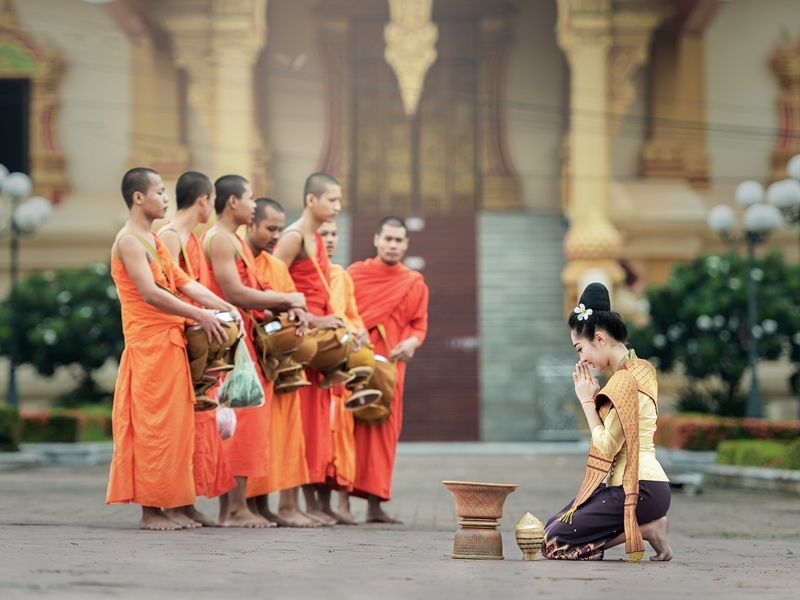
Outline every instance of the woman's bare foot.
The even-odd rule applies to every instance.
[[[277,516],[283,521],[285,527],[308,528],[317,528],[321,526],[321,523],[295,508],[281,508],[279,507]]]
[[[188,517],[183,511],[183,507],[177,508],[164,509],[163,513],[167,517],[180,525],[184,529],[198,528],[202,526],[202,524]]]
[[[139,528],[144,530],[163,531],[171,531],[183,529],[181,525],[166,516],[160,508],[142,506],[142,517],[139,524]]]
[[[196,509],[194,505],[189,505],[191,506],[184,507],[183,511],[185,515],[204,527],[218,527],[220,526],[218,522],[207,516]]]
[[[641,532],[643,537],[652,547],[657,555],[650,557],[650,561],[658,561],[665,562],[673,559],[673,553],[667,541],[668,527],[668,520],[666,516],[646,524],[641,527]]]

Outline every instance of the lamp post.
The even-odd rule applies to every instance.
[[[17,314],[16,287],[18,276],[19,235],[31,234],[47,220],[52,210],[51,202],[42,197],[29,198],[33,187],[31,179],[24,173],[9,173],[5,166],[0,165],[0,192],[10,198],[10,210],[4,212],[0,224],[1,231],[10,236],[10,283],[9,306],[9,375],[6,401],[13,406],[18,406],[19,401],[16,383],[16,371],[19,335]]]
[[[757,309],[755,266],[755,247],[765,241],[773,231],[779,227],[782,221],[780,212],[774,205],[763,202],[765,195],[763,187],[758,182],[750,180],[741,183],[736,189],[735,196],[737,203],[745,208],[744,217],[744,231],[737,231],[737,220],[732,208],[727,205],[717,205],[708,213],[707,222],[710,228],[718,234],[727,245],[736,246],[742,242],[746,243],[748,260],[747,299],[748,353],[748,364],[751,374],[751,382],[745,410],[745,417],[762,417],[762,411],[759,384],[756,369],[758,358],[756,327]]]

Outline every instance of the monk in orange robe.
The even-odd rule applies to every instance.
[[[299,492],[302,485],[308,484],[310,480],[306,460],[299,392],[294,391],[289,393],[275,393],[273,397],[269,435],[269,471],[266,476],[249,478],[247,486],[247,496],[251,512],[257,512],[280,526],[295,527],[318,527],[320,523],[302,512],[299,506]],[[255,216],[252,223],[248,226],[245,241],[255,257],[255,269],[259,277],[278,292],[293,293],[297,291],[286,264],[272,255],[287,220],[283,208],[277,201],[260,197],[256,202]],[[269,509],[268,494],[280,491],[277,512],[273,514]]]
[[[209,272],[202,248],[194,232],[197,226],[208,222],[214,209],[215,194],[213,185],[207,176],[201,173],[191,171],[180,175],[176,185],[176,197],[177,211],[174,217],[159,230],[158,235],[170,252],[174,261],[193,279],[207,288],[209,284]],[[228,492],[237,485],[222,452],[222,442],[217,426],[216,409],[195,413],[195,439],[193,461],[193,469],[196,495],[215,498]],[[193,504],[176,509],[168,509],[164,512],[171,518],[183,524],[197,523],[203,526],[218,526],[217,522],[197,510]]]
[[[341,209],[341,187],[332,176],[322,173],[315,173],[307,178],[304,188],[304,209],[300,218],[285,230],[273,254],[286,263],[298,290],[304,294],[308,303],[310,327],[321,329],[336,329],[344,326],[343,321],[333,313],[330,301],[330,261],[317,230],[324,223],[334,221]],[[337,520],[322,511],[317,494],[318,487],[326,482],[332,462],[331,415],[331,390],[318,388],[321,375],[310,368],[305,373],[312,385],[300,389],[302,417],[310,484],[303,487],[306,504],[306,513],[326,525],[334,525]]]
[[[168,250],[151,231],[153,221],[165,216],[168,200],[161,177],[152,169],[136,168],[126,172],[122,182],[122,194],[130,212],[129,220],[118,234],[112,251],[111,268],[121,306],[125,348],[121,357],[112,416],[114,447],[106,503],[135,503],[143,506],[139,528],[155,530],[179,530],[184,526],[169,518],[162,510],[192,505],[196,500],[192,466],[194,439],[194,395],[183,333],[187,319],[194,320],[213,340],[227,340],[227,325],[215,316],[217,312],[227,310],[229,305],[183,272],[174,262]],[[195,303],[183,301],[177,293],[183,294]]]
[[[385,217],[380,222],[373,240],[378,254],[375,258],[353,264],[347,269],[354,281],[356,302],[376,352],[397,362],[398,375],[389,420],[382,425],[370,425],[356,421],[355,428],[356,451],[356,478],[353,494],[368,500],[367,522],[399,523],[382,509],[381,502],[391,499],[391,483],[397,445],[402,427],[404,377],[407,364],[413,357],[416,349],[423,343],[427,330],[428,288],[421,274],[406,267],[402,261],[408,246],[408,231],[404,222],[396,217]],[[384,326],[386,337],[385,341],[378,328],[379,323]]]
[[[327,489],[320,489],[319,495],[323,511],[336,519],[339,524],[357,525],[350,509],[349,498],[355,479],[356,460],[355,455],[354,420],[352,412],[345,410],[345,403],[352,393],[343,386],[332,388],[332,472],[329,478]],[[332,294],[331,302],[337,314],[341,315],[348,329],[361,344],[370,344],[364,324],[359,314],[356,304],[352,278],[342,266],[332,263],[330,267],[331,290]],[[330,223],[324,223],[318,230],[330,259],[335,254],[339,240],[337,225],[335,221]],[[330,502],[331,489],[337,490],[339,499],[337,511],[332,510]]]
[[[252,318],[245,319],[245,344],[239,349],[249,351],[265,391],[265,404],[259,407],[236,410],[237,422],[235,434],[223,443],[226,458],[238,485],[221,500],[220,521],[224,526],[263,527],[276,525],[263,517],[250,511],[246,499],[247,479],[253,477],[263,477],[269,474],[269,439],[272,393],[272,382],[266,378],[258,362],[254,341],[254,320],[260,322],[271,320],[276,312],[287,312],[299,321],[298,335],[302,335],[307,325],[306,302],[302,294],[296,293],[289,294],[276,292],[258,278],[254,265],[254,258],[250,249],[235,232],[241,226],[251,224],[255,207],[252,189],[246,179],[237,175],[225,175],[215,182],[217,222],[204,233],[202,242],[211,268],[210,287],[227,300],[244,311],[249,311]]]

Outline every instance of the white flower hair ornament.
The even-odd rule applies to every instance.
[[[589,316],[593,315],[593,310],[590,308],[586,308],[582,302],[579,306],[575,307],[573,312],[579,316],[577,318],[579,321],[584,320],[588,320]]]

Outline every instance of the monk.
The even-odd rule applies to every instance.
[[[207,288],[209,284],[209,271],[200,243],[193,230],[198,226],[208,222],[214,209],[215,194],[213,184],[205,174],[189,171],[180,176],[176,185],[176,197],[177,211],[174,217],[159,230],[158,235],[169,251],[174,261],[193,279]],[[222,441],[217,428],[216,409],[195,413],[195,439],[193,461],[193,469],[196,495],[216,498],[228,492],[237,485],[223,455]],[[183,507],[165,510],[166,515],[187,527],[193,523],[203,526],[218,526],[217,522],[197,510],[193,504]],[[229,305],[230,312],[239,313],[233,306]]]
[[[348,270],[354,282],[356,302],[376,353],[396,361],[398,374],[389,421],[380,425],[372,425],[359,422],[355,423],[356,459],[356,477],[353,494],[368,500],[367,522],[400,523],[384,511],[380,504],[391,499],[391,484],[397,444],[402,427],[404,379],[407,364],[413,357],[416,350],[424,341],[427,331],[429,291],[422,275],[405,266],[402,261],[409,244],[407,227],[402,219],[395,217],[386,217],[379,222],[374,238],[377,257],[350,265]],[[386,339],[380,334],[379,323],[385,328]]]
[[[327,487],[318,490],[322,511],[336,519],[338,524],[357,525],[350,509],[349,497],[353,487],[356,463],[355,454],[354,422],[353,413],[345,410],[345,402],[352,393],[343,386],[332,389],[332,437],[333,471],[329,478]],[[341,265],[330,263],[330,278],[332,296],[331,301],[335,311],[341,315],[350,332],[355,336],[360,344],[370,344],[369,339],[356,305],[352,278]],[[318,230],[328,255],[331,260],[339,244],[338,228],[335,221],[322,225]],[[338,504],[337,511],[333,511],[330,502],[332,488],[338,491]]]
[[[310,316],[310,326],[319,329],[336,329],[344,326],[343,321],[333,313],[328,290],[330,286],[330,262],[325,248],[317,231],[322,224],[334,221],[341,209],[341,188],[336,179],[326,173],[314,173],[307,178],[303,191],[304,207],[301,217],[285,230],[273,255],[286,263],[297,288],[307,299]],[[331,414],[331,390],[319,388],[320,374],[307,368],[307,376],[313,385],[300,389],[302,417],[310,484],[303,486],[307,514],[318,520],[324,525],[334,526],[336,519],[322,512],[317,493],[318,487],[325,484],[332,463]]]
[[[299,500],[300,487],[310,482],[306,460],[299,393],[294,391],[286,394],[276,392],[273,397],[269,433],[269,473],[264,477],[253,477],[248,480],[247,495],[251,512],[256,512],[280,526],[293,527],[318,527],[321,523],[300,511]],[[284,209],[277,201],[267,198],[258,198],[253,222],[248,226],[245,240],[255,258],[255,270],[262,281],[268,282],[273,290],[284,293],[293,293],[297,291],[286,264],[272,256],[286,221]],[[269,510],[268,493],[279,492],[277,514]]]
[[[254,362],[265,393],[265,404],[259,407],[236,410],[237,425],[235,434],[223,443],[226,458],[238,485],[221,502],[220,522],[224,525],[247,527],[268,527],[276,524],[249,510],[246,499],[247,479],[251,477],[263,477],[269,474],[269,438],[272,392],[272,382],[266,378],[258,362],[254,341],[254,320],[258,322],[270,321],[277,312],[288,312],[290,318],[298,320],[297,335],[302,335],[307,327],[306,302],[302,294],[276,292],[258,278],[249,246],[236,234],[236,230],[251,223],[255,209],[252,189],[248,181],[239,175],[227,175],[215,180],[215,198],[216,223],[206,231],[203,237],[204,248],[211,268],[210,280],[211,288],[243,311],[249,311],[252,318],[245,318],[245,346]]]
[[[169,251],[151,231],[153,221],[166,215],[168,200],[162,179],[154,170],[134,167],[122,179],[122,194],[129,211],[129,220],[117,235],[112,251],[111,268],[121,306],[125,348],[121,357],[114,397],[112,420],[114,450],[106,499],[107,503],[135,503],[143,506],[139,528],[153,530],[175,530],[184,528],[161,510],[190,506],[196,501],[192,464],[194,441],[194,395],[183,333],[187,319],[193,320],[207,333],[209,342],[227,340],[227,325],[215,316],[218,312],[229,310],[230,305],[185,274],[174,262]],[[193,302],[187,302],[178,297],[178,292]]]

